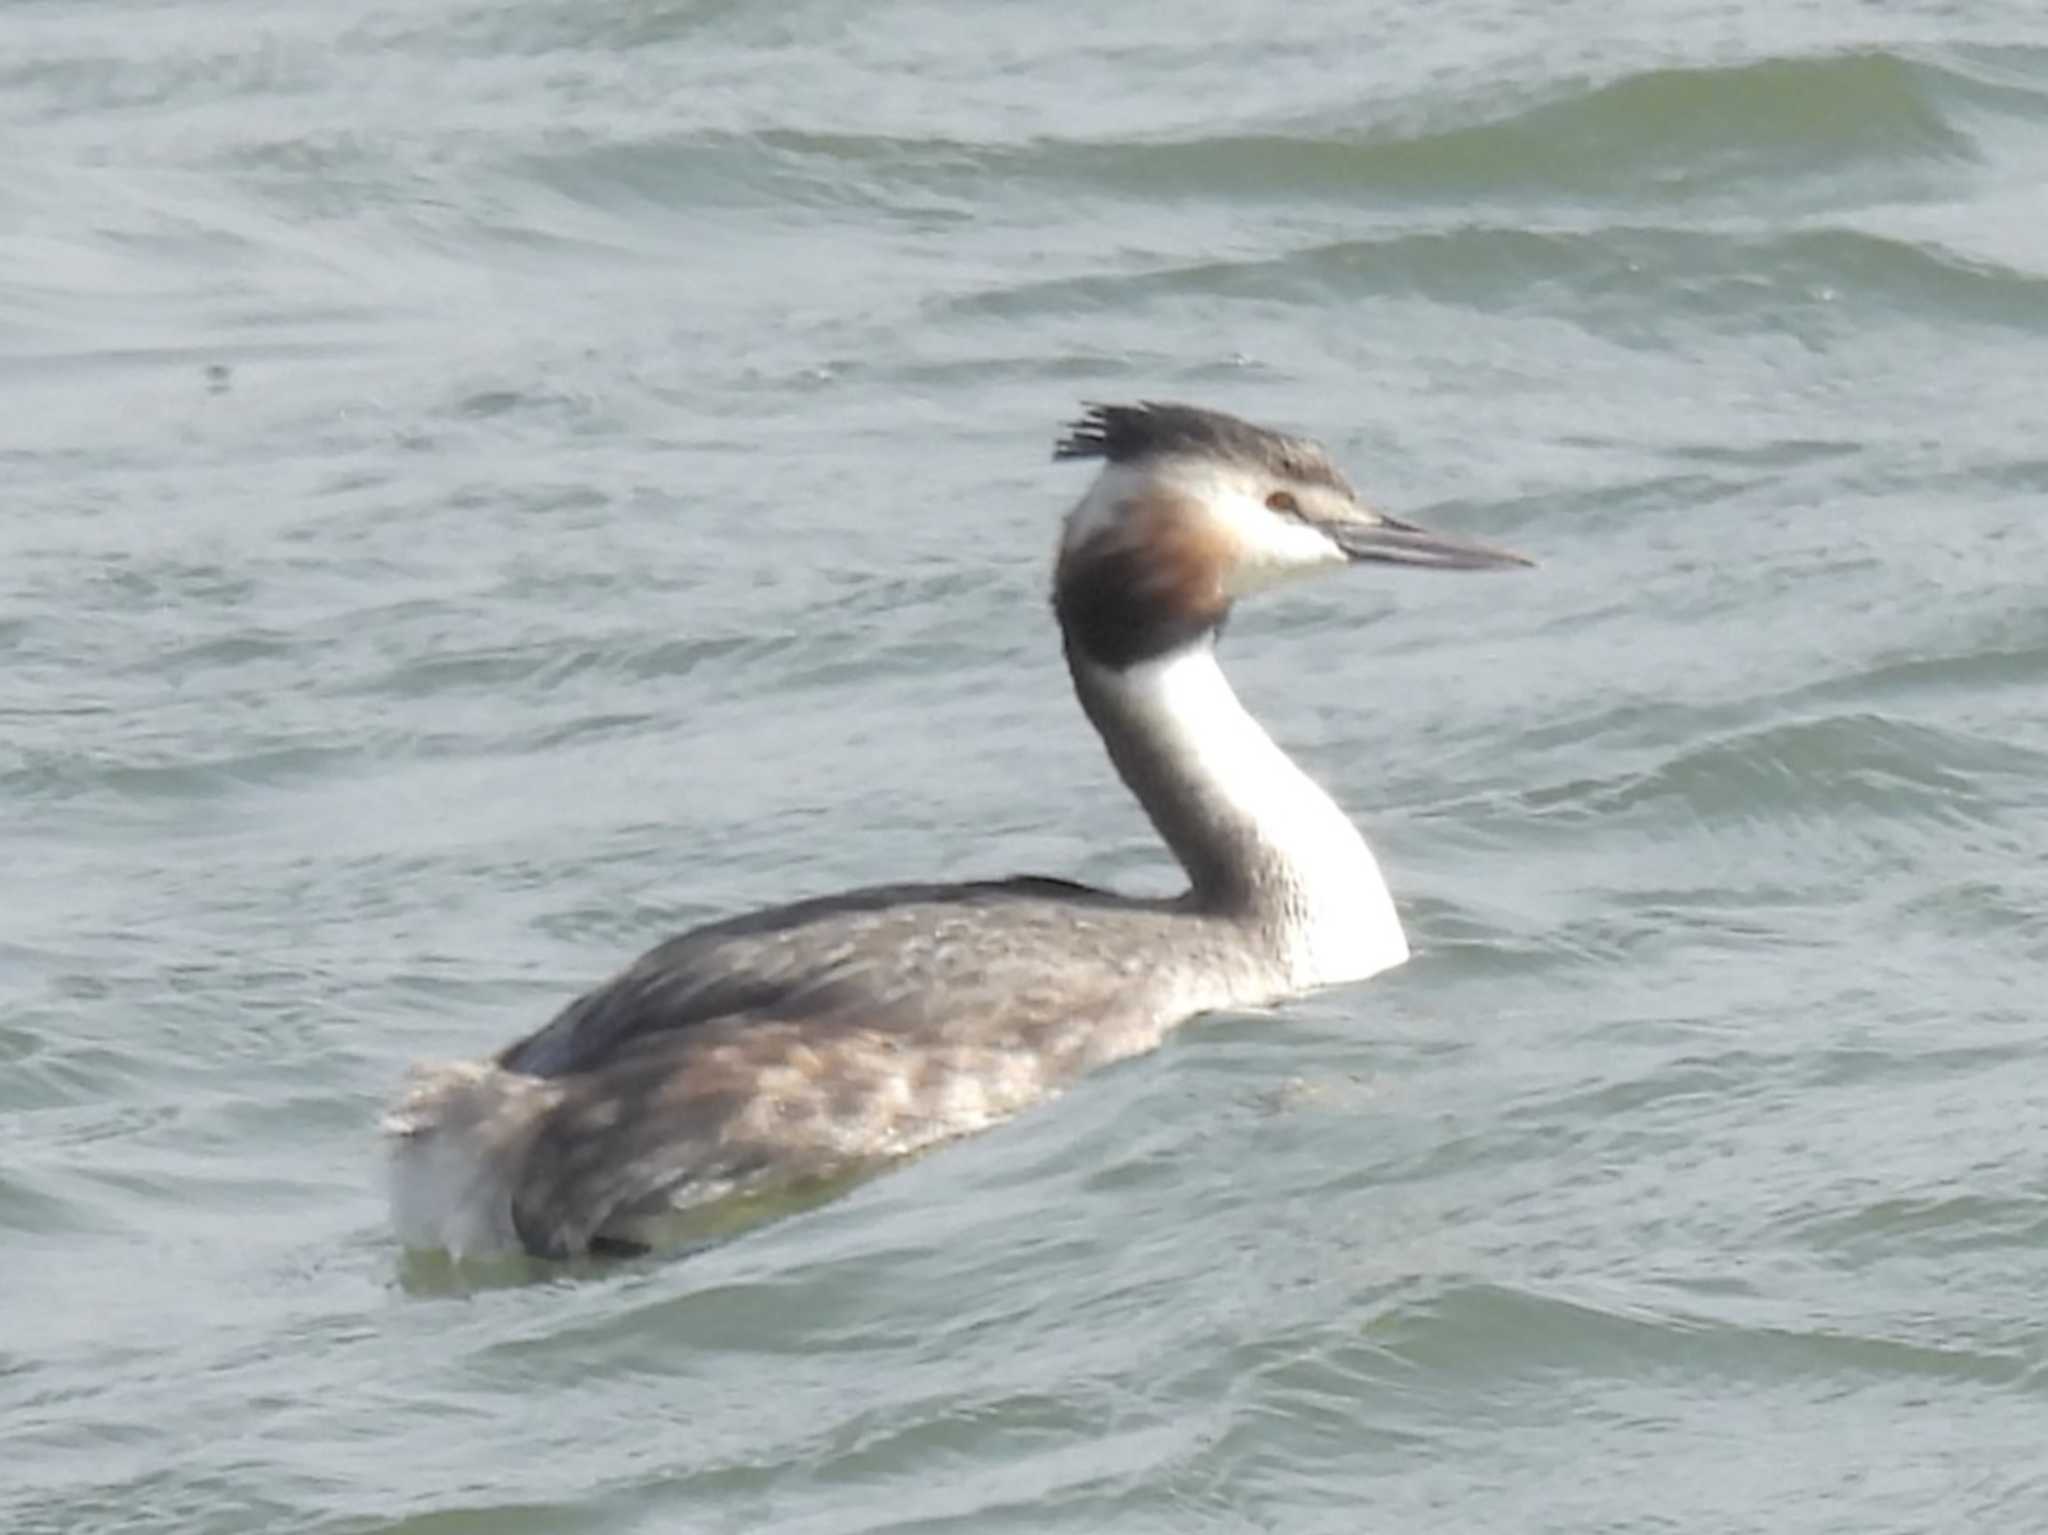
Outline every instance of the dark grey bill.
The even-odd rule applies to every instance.
[[[1434,532],[1387,517],[1375,524],[1354,523],[1320,524],[1322,530],[1355,562],[1377,562],[1453,570],[1476,570],[1533,566],[1534,560],[1482,542]]]

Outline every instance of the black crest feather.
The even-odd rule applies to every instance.
[[[1171,457],[1209,458],[1238,463],[1258,471],[1303,482],[1326,484],[1349,493],[1349,487],[1319,442],[1258,426],[1223,412],[1185,404],[1146,401],[1133,405],[1087,404],[1084,414],[1054,446],[1054,459],[1101,458],[1120,465]]]

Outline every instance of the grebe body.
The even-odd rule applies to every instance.
[[[392,1151],[393,1222],[406,1247],[555,1257],[644,1247],[677,1212],[736,1194],[820,1183],[1000,1122],[1096,1067],[1155,1047],[1171,1027],[1209,1010],[1264,1005],[1315,987],[1361,980],[1404,961],[1409,948],[1379,866],[1354,824],[1245,711],[1216,661],[1216,641],[1234,601],[1300,576],[1371,562],[1473,570],[1529,563],[1517,555],[1400,523],[1369,509],[1316,443],[1193,406],[1095,406],[1054,449],[1058,458],[1101,460],[1101,473],[1064,522],[1053,599],[1076,696],[1118,771],[1188,875],[1189,889],[1174,899],[1137,899],[1054,879],[893,885],[839,894],[714,922],[669,940],[490,1060],[422,1065],[384,1123]]]

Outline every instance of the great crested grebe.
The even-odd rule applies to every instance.
[[[1339,806],[1276,746],[1239,702],[1215,660],[1215,640],[1235,600],[1302,575],[1367,562],[1467,570],[1526,565],[1522,556],[1397,522],[1366,507],[1319,444],[1189,405],[1093,406],[1055,447],[1055,459],[1103,459],[1101,473],[1065,520],[1052,595],[1075,692],[1118,772],[1186,872],[1191,888],[1175,899],[1137,899],[1045,877],[867,888],[720,920],[668,940],[490,1061],[423,1064],[382,1126],[392,1139],[394,1225],[407,1248],[556,1257],[638,1249],[675,1213],[728,1195],[811,1185],[1000,1122],[1093,1068],[1156,1047],[1168,1029],[1202,1012],[1269,1003],[1314,987],[1362,979],[1406,960],[1410,950],[1375,858]]]

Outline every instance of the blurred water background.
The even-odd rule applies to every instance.
[[[2041,999],[2048,948],[2048,429],[2048,13],[2033,3],[1352,3],[1294,7],[417,0],[409,6],[20,0],[0,14],[0,1215],[0,1526],[15,1532],[1062,1531],[1935,1532],[2048,1526],[2048,1064]],[[480,1287],[422,1278],[386,1233],[371,1124],[409,1059],[491,1049],[666,932],[720,912],[876,879],[1039,871],[1162,889],[1172,874],[1069,700],[1043,598],[1055,520],[1086,477],[1046,456],[1080,399],[1188,398],[1322,435],[1384,507],[1537,554],[1523,577],[1356,576],[1242,614],[1226,656],[1249,702],[1363,820],[1420,951],[1405,971],[1263,1017],[1214,1018],[1012,1125],[693,1259]]]

